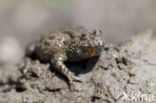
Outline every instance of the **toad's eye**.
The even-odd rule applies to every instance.
[[[88,38],[89,34],[87,33],[82,33],[81,36],[82,39],[86,40]]]
[[[93,34],[97,35],[101,35],[102,33],[102,31],[100,30],[94,30]]]
[[[100,34],[101,33],[102,35],[102,30],[98,29],[100,30],[98,30]]]

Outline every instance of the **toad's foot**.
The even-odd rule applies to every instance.
[[[69,70],[64,63],[63,64],[64,59],[62,55],[56,54],[52,60],[51,61],[51,62],[57,71],[59,71],[59,72],[67,77],[69,81],[69,84],[71,85],[75,84],[72,82],[81,82],[81,80],[77,77],[70,71]]]
[[[72,82],[82,82],[79,78],[74,75],[75,74],[70,71],[69,70],[63,62],[65,58],[61,55],[59,54],[55,54],[54,58],[51,60],[51,62],[57,71],[59,71],[59,72],[67,77],[69,81],[69,85],[71,86],[75,83]]]
[[[80,78],[75,76],[72,72],[71,74],[68,74],[68,78],[71,83],[72,80],[72,82],[76,81],[74,82],[82,82]]]
[[[68,77],[67,77],[69,81],[70,89],[72,91],[79,91],[80,89],[76,83],[77,82],[82,82],[82,80],[78,77],[77,77],[71,72],[69,72]]]
[[[74,82],[73,81],[71,85],[70,83],[70,91],[80,91],[82,89]]]

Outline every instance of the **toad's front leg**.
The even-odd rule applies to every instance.
[[[63,61],[67,58],[60,54],[55,54],[51,61],[51,62],[57,71],[59,71],[59,72],[67,77],[69,81],[70,85],[73,85],[73,81],[79,81],[81,80],[77,77],[71,72],[69,70],[66,66]]]

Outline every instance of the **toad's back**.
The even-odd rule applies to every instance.
[[[60,53],[60,54],[65,56],[66,50],[68,46],[72,40],[73,36],[77,33],[75,31],[63,30],[64,31],[54,32],[55,33],[50,32],[43,34],[40,39],[36,42],[35,48],[35,52],[39,60],[40,59],[41,61],[48,62],[52,59],[50,58],[53,58],[54,54],[59,53]]]

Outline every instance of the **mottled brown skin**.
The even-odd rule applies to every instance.
[[[78,61],[86,59],[88,59],[95,56],[99,56],[102,51],[104,47],[104,40],[102,40],[102,32],[99,30],[95,30],[92,32],[86,32],[85,30],[77,29],[71,28],[73,29],[66,29],[60,30],[56,32],[51,32],[43,34],[40,39],[36,41],[34,49],[30,49],[31,51],[28,51],[28,53],[32,53],[32,50],[33,50],[38,59],[45,62],[50,62],[55,68],[58,71],[64,75],[69,79],[70,84],[72,84],[74,80],[79,80],[79,78],[75,77],[73,73],[69,71],[65,64],[64,65],[64,61]]]

